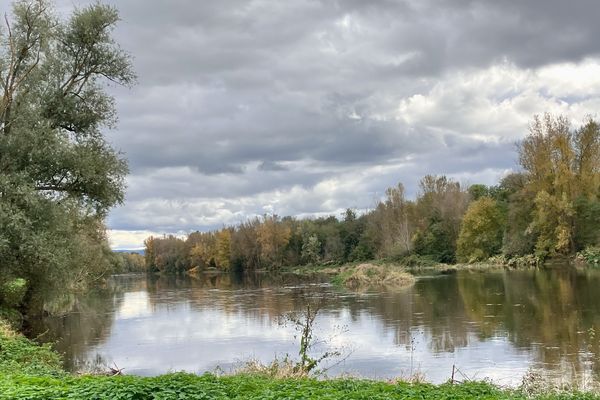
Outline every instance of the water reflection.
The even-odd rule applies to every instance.
[[[323,299],[323,307],[317,320],[318,336],[331,338],[331,346],[353,350],[347,360],[331,369],[330,374],[350,373],[372,377],[394,377],[420,371],[435,383],[447,380],[454,364],[471,378],[490,378],[502,384],[517,384],[529,368],[539,368],[552,377],[598,377],[600,346],[600,304],[596,296],[600,281],[600,274],[594,271],[581,272],[569,268],[546,271],[478,273],[461,272],[455,275],[422,278],[411,288],[392,292],[370,293],[348,293],[317,282],[308,285],[289,277],[270,278],[264,275],[245,277],[222,275],[191,277],[167,277],[119,276],[112,279],[108,288],[96,291],[76,301],[74,311],[62,317],[48,318],[35,327],[39,332],[49,331],[42,338],[56,343],[58,350],[65,353],[68,366],[71,370],[93,362],[114,363],[129,373],[151,375],[177,370],[201,372],[220,367],[226,369],[238,362],[252,357],[269,362],[274,356],[297,352],[292,327],[279,325],[279,317],[286,312],[303,309],[308,297]],[[339,326],[345,326],[347,331],[340,333]]]

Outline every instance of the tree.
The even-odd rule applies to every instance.
[[[582,250],[589,246],[600,246],[600,231],[598,228],[600,225],[600,199],[590,199],[582,196],[577,198],[574,205],[575,209],[575,236],[576,250]]]
[[[22,278],[27,281],[28,289],[25,301],[33,304],[34,292],[59,286],[63,289],[82,285],[83,281],[101,277],[109,266],[103,262],[106,248],[103,220],[110,208],[123,201],[126,161],[104,139],[101,129],[114,126],[116,118],[114,102],[104,89],[107,82],[129,86],[135,79],[129,57],[111,37],[111,31],[118,20],[118,13],[113,7],[97,4],[76,10],[67,22],[59,20],[52,14],[50,4],[44,0],[22,0],[13,5],[12,19],[7,21],[5,32],[0,38],[0,94],[0,260],[0,275],[3,279]],[[95,240],[104,244],[96,250],[97,257],[82,256],[82,245],[95,247]]]
[[[448,226],[437,212],[430,216],[429,222],[425,229],[418,231],[415,235],[413,240],[414,250],[417,254],[426,256],[438,262],[449,263],[455,262],[456,242]]]
[[[275,215],[271,216],[265,215],[261,224],[257,228],[257,240],[260,245],[262,261],[269,267],[281,267],[283,263],[283,251],[289,240],[291,235],[291,230],[287,224],[279,220],[279,217]]]
[[[383,257],[405,254],[409,252],[412,248],[412,239],[415,224],[411,224],[410,218],[414,204],[405,198],[405,192],[403,184],[399,183],[396,187],[386,189],[386,199],[378,204],[376,208],[369,217],[369,229],[378,249],[378,256]]]
[[[301,255],[304,262],[311,264],[315,264],[319,262],[321,257],[321,244],[316,234],[312,234],[305,237],[303,241]]]
[[[230,268],[231,246],[231,230],[225,228],[217,233],[216,256],[216,262],[218,267],[226,270]]]
[[[534,250],[536,238],[535,234],[529,228],[533,219],[535,194],[530,191],[526,190],[527,182],[527,176],[522,173],[514,173],[508,175],[502,179],[500,183],[495,189],[495,198],[500,206],[507,215],[507,223],[505,227],[502,252],[510,257],[531,254]]]
[[[343,257],[344,261],[356,260],[355,254],[353,255],[354,250],[359,244],[361,236],[365,228],[365,222],[364,218],[358,218],[356,212],[349,208],[344,211],[344,218],[340,227],[340,238],[343,244],[344,250]],[[362,250],[357,253],[360,259],[362,256]]]
[[[590,118],[579,130],[571,130],[569,120],[565,117],[546,114],[542,117],[535,116],[528,135],[519,146],[519,159],[527,178],[527,183],[524,190],[533,194],[534,202],[532,221],[528,229],[536,235],[536,252],[542,257],[570,253],[580,246],[575,240],[583,237],[576,231],[588,229],[585,222],[577,216],[576,203],[595,202],[600,194],[600,126]]]
[[[145,241],[146,248],[145,251],[146,266],[149,271],[174,272],[181,271],[189,268],[189,258],[188,258],[186,242],[179,238],[172,235],[157,238],[151,237]]]
[[[498,254],[501,248],[504,226],[504,217],[496,201],[488,197],[481,197],[480,199],[472,202],[467,210],[463,219],[460,232],[457,243],[457,257],[460,262],[471,262],[484,260],[493,255]]]
[[[218,251],[218,240],[216,232],[196,232],[193,238],[195,242],[187,254],[191,262],[192,258],[195,262],[193,266],[196,266],[204,268],[209,267],[213,268],[217,267]],[[192,238],[191,235],[186,242],[190,242]]]
[[[490,188],[482,184],[475,184],[470,186],[469,185],[468,192],[472,201],[475,201],[481,198],[486,196],[490,196],[491,192]]]
[[[462,218],[468,206],[469,194],[461,188],[459,183],[444,176],[437,176],[427,175],[421,180],[420,185],[421,190],[415,206],[415,223],[417,230],[413,238],[414,249],[417,254],[429,256],[438,261],[449,263],[455,261],[456,243],[459,233]]]
[[[233,267],[239,269],[248,269],[252,270],[260,267],[260,247],[258,243],[258,226],[260,225],[260,221],[256,218],[253,220],[241,223],[233,232],[231,246],[231,256]]]

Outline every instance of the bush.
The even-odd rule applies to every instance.
[[[577,253],[576,258],[577,261],[582,262],[595,267],[600,267],[600,247],[587,247],[586,249],[581,251]]]
[[[15,307],[19,306],[22,302],[26,293],[27,289],[27,281],[22,278],[16,278],[6,282],[2,285],[0,294],[3,304],[10,307]]]
[[[398,288],[410,286],[415,282],[414,276],[406,272],[402,268],[387,266],[388,267],[371,264],[362,264],[351,268],[343,274],[342,282],[344,286],[351,289],[382,288]]]
[[[526,255],[519,257],[514,257],[510,258],[506,261],[506,265],[511,268],[536,268],[542,265],[544,259],[539,256],[532,254],[528,254],[530,255]]]

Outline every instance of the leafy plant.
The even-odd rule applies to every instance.
[[[577,253],[576,260],[583,262],[591,266],[600,267],[600,247],[587,247],[587,248]]]

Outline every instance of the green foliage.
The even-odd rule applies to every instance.
[[[530,229],[535,206],[534,202],[533,193],[526,191],[521,187],[518,191],[510,194],[508,198],[507,213],[507,222],[503,240],[503,253],[510,257],[515,257],[522,256],[533,253],[537,238],[536,233]]]
[[[511,268],[520,269],[532,268],[536,268],[542,265],[543,258],[538,255],[534,254],[527,254],[527,255],[511,257],[507,260],[505,260],[505,265]]]
[[[20,376],[0,377],[0,399],[4,400],[81,399],[113,400],[128,399],[196,400],[221,399],[322,399],[330,400],[371,399],[375,400],[400,399],[448,400],[455,399],[469,400],[482,399],[493,400],[524,399],[563,399],[599,399],[598,395],[587,393],[551,393],[528,396],[518,391],[500,389],[488,383],[480,382],[435,385],[423,383],[397,382],[399,383],[353,379],[318,380],[309,378],[274,379],[258,375],[241,375],[218,377],[208,374],[200,376],[180,373],[151,378],[145,378],[125,376],[113,377],[86,377],[62,379]]]
[[[145,272],[146,270],[145,256],[138,253],[132,252],[112,252],[112,259],[113,267],[112,272],[117,274],[120,273],[126,273]]]
[[[413,240],[414,250],[416,254],[427,257],[437,262],[446,263],[453,263],[455,260],[455,244],[449,228],[445,222],[438,216],[433,215],[425,231],[418,231]]]
[[[104,91],[108,81],[129,86],[134,80],[129,58],[112,39],[111,32],[119,17],[114,8],[98,4],[79,9],[65,22],[53,14],[51,4],[44,0],[23,0],[14,3],[12,15],[6,17],[10,28],[0,36],[0,51],[2,55],[0,66],[3,88],[0,100],[0,240],[0,276],[18,277],[27,280],[27,290],[23,299],[30,311],[41,312],[46,294],[54,290],[66,290],[84,287],[87,283],[99,279],[111,269],[110,252],[105,236],[103,220],[110,208],[124,200],[124,182],[127,166],[121,155],[109,145],[101,133],[102,129],[113,126],[116,116],[112,97]]]
[[[481,184],[475,184],[470,186],[469,185],[468,192],[472,201],[476,201],[483,197],[487,197],[491,195],[492,190],[486,186]]]
[[[577,250],[580,250],[590,246],[600,245],[600,222],[600,198],[592,199],[581,196],[575,200],[574,209],[575,207],[575,222],[574,220],[575,234],[574,239]]]
[[[57,353],[51,350],[50,345],[39,346],[23,336],[14,332],[7,323],[0,319],[0,376],[5,375],[18,373],[30,376],[64,376],[65,374],[61,366],[61,360]]]
[[[0,293],[1,303],[2,303],[10,307],[15,307],[19,306],[22,302],[26,293],[27,287],[27,281],[22,278],[16,278],[6,281],[0,288]]]
[[[560,254],[567,254],[571,252],[573,248],[573,224],[572,219],[574,212],[572,204],[564,193],[560,198],[549,194],[545,191],[539,191],[535,199],[535,207],[534,218],[529,228],[537,232],[537,240],[535,248],[536,254],[543,258]]]
[[[402,265],[413,268],[426,267],[431,267],[435,266],[439,263],[430,256],[424,256],[416,254],[411,254],[409,255],[392,259],[392,260]]]
[[[302,259],[309,264],[315,264],[319,262],[321,257],[321,244],[318,238],[315,234],[313,234],[303,239],[301,254]]]
[[[483,197],[471,203],[463,219],[459,236],[457,243],[457,257],[460,262],[472,262],[485,260],[499,252],[502,245],[502,240],[504,228],[504,217],[496,201],[488,197]]]
[[[577,253],[576,259],[589,265],[596,267],[600,267],[600,247],[589,247]]]

